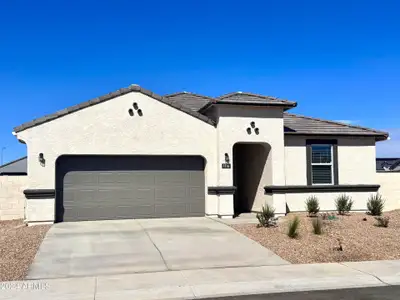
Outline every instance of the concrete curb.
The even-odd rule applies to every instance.
[[[375,262],[360,262],[300,265],[291,265],[235,268],[207,269],[173,271],[149,273],[112,275],[108,276],[19,281],[13,282],[0,282],[0,299],[80,299],[113,299],[117,300],[138,298],[146,300],[161,299],[185,299],[215,297],[255,294],[292,292],[301,291],[327,290],[348,288],[379,287],[400,284],[400,261],[379,261]]]

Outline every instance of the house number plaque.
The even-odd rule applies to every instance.
[[[229,163],[222,163],[222,168],[225,169],[230,169],[231,168],[231,164]]]

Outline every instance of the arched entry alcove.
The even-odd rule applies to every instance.
[[[242,213],[258,211],[264,203],[266,199],[264,193],[264,186],[272,183],[272,167],[271,146],[267,143],[250,143],[238,142],[233,147],[233,184],[236,188],[236,192],[234,196],[234,212],[236,216]]]

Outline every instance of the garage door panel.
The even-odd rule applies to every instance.
[[[141,200],[148,202],[152,202],[151,199],[153,199],[155,195],[155,189],[153,188],[137,188],[132,192],[135,194],[130,196],[134,196],[138,201]]]
[[[196,157],[158,157],[118,156],[90,156],[86,157],[70,157],[57,165],[57,178],[61,178],[62,190],[62,205],[64,213],[63,221],[101,220],[135,218],[154,218],[192,216],[203,216],[205,212],[205,193],[204,164],[202,158]]]
[[[133,172],[130,174],[131,178],[131,183],[136,186],[154,186],[155,182],[155,175],[149,172],[141,172],[135,171],[137,172]]]
[[[170,217],[187,216],[188,212],[188,207],[187,209],[186,204],[176,203],[170,203],[166,204],[159,204],[155,205],[155,212],[156,216],[161,218],[166,217]]]
[[[200,198],[200,199],[204,199],[205,195],[205,190],[203,186],[201,187],[191,187],[187,190],[189,190],[189,196],[186,198],[190,201],[191,199],[195,201]]]
[[[129,206],[122,206],[118,207],[117,212],[117,217],[119,218],[123,217],[124,218],[132,218],[132,216],[135,216],[135,218],[146,218],[149,216],[153,216],[154,214],[154,205],[142,205],[138,206],[133,206],[135,207]]]
[[[114,184],[120,182],[118,181],[119,177],[119,172],[100,172],[96,174],[93,175],[98,177],[98,180],[99,184],[104,184],[109,183]]]
[[[190,212],[194,212],[192,213],[196,214],[196,212],[200,211],[204,211],[205,209],[203,204],[198,201],[194,201],[190,203],[187,203],[189,213]]]
[[[189,184],[192,185],[199,185],[204,186],[204,172],[194,171],[189,173]]]
[[[155,179],[155,184],[158,186],[178,186],[187,185],[189,182],[189,173],[186,171],[172,171],[168,172],[167,171],[163,172],[157,172]]]
[[[98,183],[98,178],[95,176],[92,175],[95,173],[91,172],[74,172],[74,171],[66,174],[64,178],[64,183],[67,184],[87,184],[91,183],[96,184]]]
[[[173,198],[185,199],[187,195],[187,190],[186,186],[177,186],[179,187],[171,186],[167,186],[163,187],[157,187],[155,190],[155,198],[158,199],[175,199]]]

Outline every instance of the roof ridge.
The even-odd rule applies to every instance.
[[[208,96],[191,92],[184,91],[178,92],[177,92],[169,94],[162,96],[167,98],[176,96],[181,95],[191,95],[204,98],[210,100],[215,101],[215,98]]]
[[[278,97],[273,96],[265,95],[249,92],[236,91],[238,92],[233,92],[221,95],[221,96],[216,97],[216,100],[223,100],[232,96],[237,95],[241,95],[257,97],[263,99],[264,99],[283,102],[290,103],[290,104],[295,103],[295,101],[291,101],[286,99],[282,99]]]
[[[222,99],[235,95],[239,94],[240,95],[245,95],[258,97],[262,98],[275,99],[273,100],[278,99],[278,97],[268,96],[269,95],[264,95],[248,92],[236,91],[238,92],[232,92],[224,94],[220,96],[216,97],[216,99]]]
[[[357,125],[352,125],[340,122],[328,120],[312,117],[296,114],[283,112],[286,115],[300,117],[305,119],[314,120],[331,124],[340,125],[350,128],[355,128],[377,133],[382,134],[386,136],[388,136],[388,132],[381,131],[370,128]]]
[[[27,156],[25,156],[14,160],[2,165],[0,165],[0,168],[2,168],[9,165],[17,162],[27,158]]]

